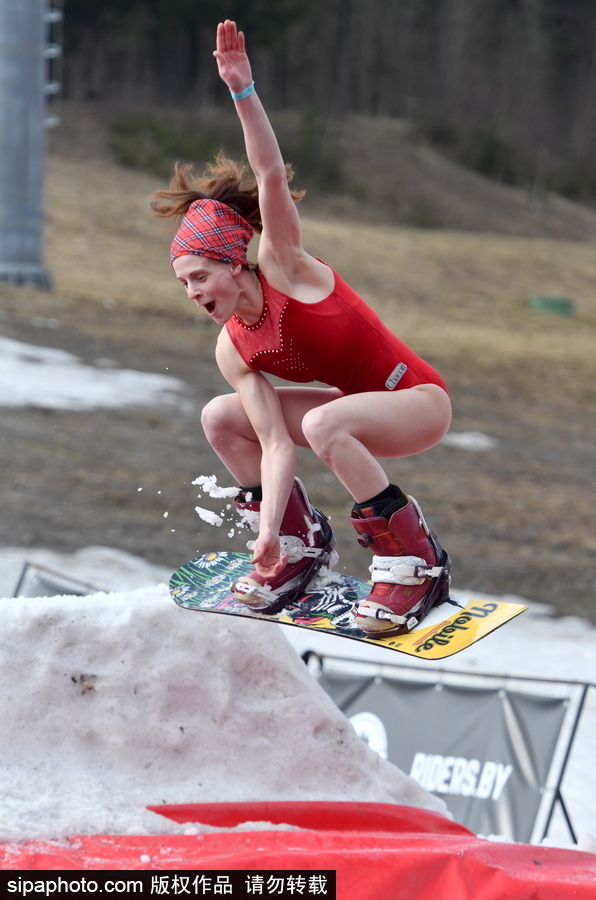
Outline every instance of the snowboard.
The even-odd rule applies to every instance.
[[[311,582],[303,597],[275,614],[257,613],[231,595],[231,584],[252,569],[249,554],[213,551],[185,564],[174,573],[170,581],[170,592],[173,599],[181,608],[275,622],[335,635],[427,660],[439,660],[455,654],[476,642],[525,610],[526,606],[514,603],[463,598],[457,602],[452,599],[432,609],[419,626],[407,634],[388,637],[369,637],[356,627],[352,610],[353,605],[370,594],[371,582],[331,572]]]

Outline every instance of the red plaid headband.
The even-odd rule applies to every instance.
[[[180,256],[193,254],[225,262],[239,262],[248,267],[246,256],[248,244],[253,235],[253,229],[244,219],[229,206],[218,201],[210,199],[198,199],[191,204],[175,236],[171,246],[171,262]]]

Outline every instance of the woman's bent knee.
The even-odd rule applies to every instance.
[[[329,427],[329,410],[324,406],[313,408],[306,413],[302,420],[302,431],[309,445],[316,454],[323,458],[327,455],[329,445],[332,435],[334,429]]]
[[[209,401],[203,408],[201,414],[201,424],[208,439],[210,435],[216,435],[224,431],[234,430],[235,425],[238,423],[238,414],[242,410],[236,395],[229,394],[218,396]]]

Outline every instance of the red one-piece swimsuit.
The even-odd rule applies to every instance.
[[[426,383],[434,383],[447,390],[445,383],[436,370],[418,356],[388,329],[377,315],[353,289],[332,269],[335,280],[334,289],[328,297],[316,303],[301,302],[278,291],[269,285],[260,269],[258,274],[264,297],[263,311],[258,322],[250,326],[234,315],[226,324],[228,333],[241,358],[252,369],[277,376],[290,381],[304,383],[315,381],[338,388],[345,394],[403,389]]]

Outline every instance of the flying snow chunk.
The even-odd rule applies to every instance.
[[[201,519],[207,523],[211,525],[220,526],[223,524],[223,520],[220,516],[213,512],[209,510],[196,506],[195,510]]]
[[[239,490],[238,486],[226,487],[221,487],[217,485],[217,479],[215,475],[198,476],[191,484],[201,487],[204,493],[213,498],[219,498],[234,497],[238,494]]]

